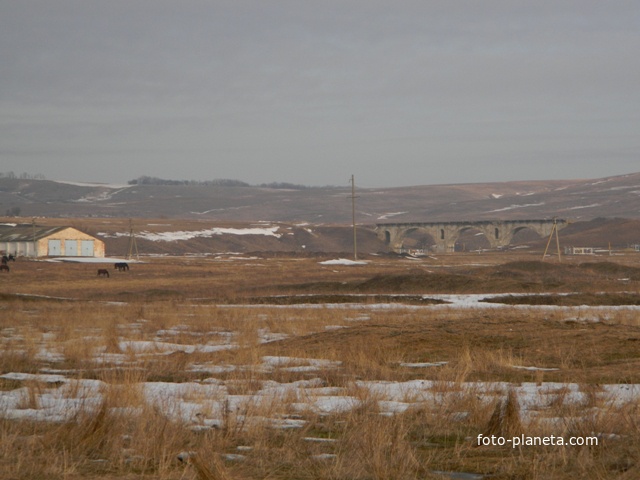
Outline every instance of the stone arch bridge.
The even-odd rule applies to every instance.
[[[404,238],[414,232],[419,231],[429,234],[435,241],[437,250],[443,252],[453,252],[455,244],[460,234],[466,230],[473,229],[478,230],[484,234],[492,248],[502,248],[508,246],[517,232],[523,229],[530,229],[542,237],[549,237],[553,230],[554,224],[560,229],[567,226],[568,222],[563,219],[553,219],[549,220],[525,220],[441,222],[421,223],[394,223],[376,224],[377,236],[395,252],[402,248]]]

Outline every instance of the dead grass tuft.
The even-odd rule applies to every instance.
[[[208,457],[206,461],[203,459],[201,454],[196,454],[188,458],[195,471],[199,480],[231,480],[232,478],[226,470],[215,454]]]
[[[520,416],[520,409],[516,392],[510,389],[506,398],[498,401],[485,430],[485,436],[490,436],[494,435],[499,437],[510,438],[521,435],[524,431]]]

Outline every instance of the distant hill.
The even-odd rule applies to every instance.
[[[1,177],[0,182],[0,214],[8,214],[0,221],[49,225],[71,225],[103,239],[110,255],[125,255],[129,247],[129,218],[137,231],[137,241],[141,252],[157,254],[214,254],[218,252],[294,252],[312,254],[316,252],[352,252],[353,242],[351,200],[351,189],[346,187],[300,187],[293,185],[248,186],[243,184],[117,185],[83,184],[34,179]],[[357,189],[356,208],[359,251],[363,253],[385,252],[389,248],[376,236],[375,225],[379,223],[491,220],[543,219],[556,216],[570,221],[570,225],[561,231],[562,245],[605,248],[610,244],[617,249],[640,243],[640,173],[626,175],[588,180],[536,181]],[[488,240],[476,231],[469,230],[460,235],[456,248],[469,251],[488,248]],[[547,240],[525,229],[514,240],[514,245],[542,251]],[[406,248],[418,248],[431,242],[422,232],[405,238]]]
[[[351,224],[351,191],[349,187],[277,188],[237,185],[112,185],[68,183],[45,180],[10,178],[0,178],[0,214],[17,214],[22,217],[75,217],[174,218],[248,222],[263,221],[323,224]],[[586,180],[528,181],[357,189],[356,216],[358,223],[372,225],[377,223],[507,219],[567,218],[578,222],[597,218],[640,218],[640,173],[626,175]]]

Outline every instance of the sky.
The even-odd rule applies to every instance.
[[[0,0],[0,172],[39,174],[54,180],[123,183],[144,175],[177,180],[235,179],[253,184],[283,182],[310,185],[348,185],[352,174],[360,187],[380,187],[521,180],[596,178],[640,171],[640,5],[639,1],[565,0],[314,0]]]

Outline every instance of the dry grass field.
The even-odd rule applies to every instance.
[[[282,480],[305,479],[640,479],[640,258],[637,254],[541,260],[536,253],[447,254],[419,259],[379,255],[365,255],[366,265],[326,261],[333,257],[270,255],[242,255],[142,257],[122,273],[107,265],[20,259],[0,275],[0,479],[267,479]],[[557,440],[596,438],[597,445],[514,445],[511,439],[552,437]],[[506,445],[479,445],[478,435],[508,438]],[[97,268],[109,268],[110,278],[96,276]]]

